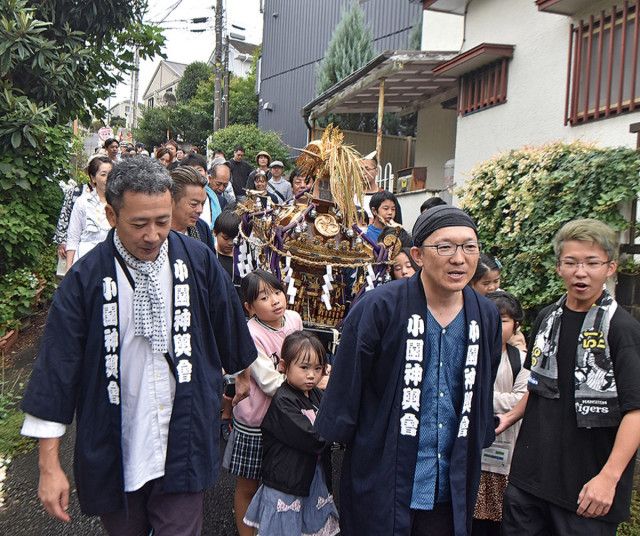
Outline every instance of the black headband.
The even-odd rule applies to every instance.
[[[440,205],[432,208],[422,213],[418,218],[413,228],[412,234],[414,246],[421,246],[426,238],[439,229],[447,227],[462,226],[472,228],[477,234],[477,229],[475,223],[469,215],[460,209],[447,205]]]

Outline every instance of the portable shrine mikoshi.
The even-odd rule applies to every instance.
[[[301,174],[312,179],[312,184],[292,201],[284,204],[275,204],[265,192],[247,190],[247,200],[238,206],[242,219],[236,250],[238,273],[242,276],[256,268],[268,269],[283,279],[286,289],[289,307],[297,311],[307,326],[333,329],[342,321],[351,302],[361,293],[373,288],[387,277],[387,264],[398,248],[392,243],[382,245],[371,242],[359,226],[358,206],[362,206],[364,182],[360,153],[343,142],[343,133],[331,124],[325,131],[321,139],[310,142],[302,151],[296,162]]]

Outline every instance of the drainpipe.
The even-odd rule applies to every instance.
[[[314,125],[312,127],[312,125],[309,121],[309,116],[305,114],[304,116],[304,120],[307,127],[307,143],[308,143],[312,140],[313,130],[314,132],[315,123],[315,119],[312,121],[314,121]]]
[[[381,77],[379,85],[379,98],[378,102],[377,123],[376,151],[376,155],[379,165],[382,165],[382,139],[383,125],[384,105],[385,83],[385,79]]]

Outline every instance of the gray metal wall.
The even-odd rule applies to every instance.
[[[264,23],[261,68],[259,124],[260,129],[280,132],[284,142],[293,147],[301,147],[306,143],[307,129],[301,114],[302,107],[316,97],[316,74],[335,27],[352,0],[264,0]],[[422,20],[422,3],[408,0],[360,0],[367,21],[372,32],[376,53],[388,50],[407,49],[410,32],[414,25]],[[273,110],[264,110],[261,105],[268,102]]]

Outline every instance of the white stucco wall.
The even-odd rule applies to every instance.
[[[430,106],[419,111],[417,126],[415,152],[415,166],[427,166],[427,187],[434,189],[444,188],[444,165],[450,159],[454,158],[456,137],[456,112],[452,110],[444,110],[439,103]]]
[[[428,51],[459,51],[462,45],[464,28],[464,17],[462,16],[436,12],[432,11],[424,11],[421,49]]]
[[[434,193],[422,190],[417,192],[411,192],[396,194],[399,203],[401,207],[403,222],[403,227],[407,232],[411,233],[413,227],[420,213],[420,207],[426,200],[434,195]]]
[[[509,63],[507,103],[459,119],[457,123],[455,180],[457,185],[462,185],[475,165],[501,152],[526,145],[536,145],[558,140],[584,140],[604,146],[636,146],[636,136],[629,133],[629,124],[640,120],[640,112],[623,115],[575,127],[563,125],[564,116],[569,30],[572,19],[565,16],[539,12],[532,0],[475,0],[469,6],[463,52],[484,42],[516,45],[513,60]],[[593,2],[592,13],[599,13],[600,6],[611,6],[613,2]]]

